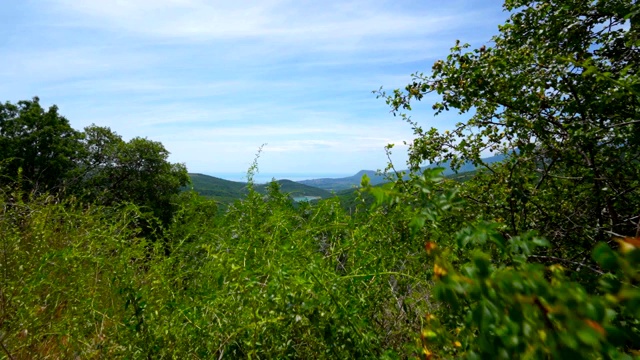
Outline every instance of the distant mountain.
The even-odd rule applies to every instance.
[[[332,192],[337,192],[341,196],[347,195],[349,190],[359,186],[363,175],[367,174],[372,185],[380,185],[388,181],[385,177],[372,170],[362,170],[352,176],[340,178],[324,178],[300,181],[282,180],[277,181],[281,186],[281,191],[297,198],[306,197],[313,197],[328,198],[333,196]],[[228,204],[244,197],[247,193],[247,184],[243,182],[231,181],[207,175],[195,173],[190,173],[193,190],[204,196],[212,198],[222,203]],[[457,173],[468,177],[476,168],[471,163],[465,163]],[[448,176],[455,175],[456,173],[450,169],[447,162],[440,165],[432,164],[422,169],[432,168],[440,166],[445,167],[444,175]],[[494,163],[504,159],[503,154],[482,159],[487,163]],[[266,193],[267,184],[259,184],[254,186],[257,192]]]
[[[193,190],[201,195],[212,198],[222,203],[230,204],[236,200],[243,198],[247,193],[247,183],[227,180],[202,174],[190,173],[189,175],[191,179]],[[305,196],[327,198],[333,195],[328,191],[289,180],[278,180],[282,192],[288,193],[293,197]],[[261,193],[266,193],[267,185],[263,184],[255,185],[255,190]]]
[[[289,194],[293,197],[300,196],[314,196],[323,198],[327,198],[332,196],[331,192],[325,190],[320,188],[314,187],[308,185],[293,181],[284,179],[285,180],[277,180],[281,187],[281,191]],[[256,190],[260,192],[266,192],[267,185],[263,184],[259,185],[256,185]]]
[[[359,186],[361,182],[362,176],[366,174],[370,179],[371,184],[375,185],[383,183],[387,181],[384,176],[378,175],[376,171],[368,170],[362,170],[354,175],[348,177],[338,178],[326,178],[306,180],[298,181],[302,184],[330,191],[338,191],[350,189],[355,186]]]
[[[369,176],[371,185],[376,185],[384,183],[388,181],[384,176],[378,175],[376,171],[370,170],[362,170],[354,175],[348,177],[338,178],[328,178],[314,179],[299,181],[298,183],[330,191],[338,192],[344,190],[351,189],[360,185],[362,177],[365,174]],[[425,167],[422,170],[437,167],[444,167],[445,169],[442,175],[449,176],[458,173],[458,174],[467,173],[476,170],[476,167],[471,163],[464,163],[456,173],[451,169],[448,161],[440,164],[432,164]],[[497,155],[481,159],[488,164],[501,161],[505,159],[505,155]]]

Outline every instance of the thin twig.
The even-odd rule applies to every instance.
[[[11,354],[5,346],[2,340],[4,336],[0,336],[0,345],[6,354],[9,359],[10,360],[14,360],[13,356]]]
[[[605,273],[599,270],[586,265],[582,262],[571,261],[571,260],[555,257],[551,256],[533,255],[529,255],[529,257],[548,259],[552,260],[561,261],[577,265],[583,266],[601,275],[605,275]]]
[[[629,125],[633,124],[640,123],[640,120],[634,120],[630,121],[617,124],[612,125],[611,127],[617,127]]]
[[[569,180],[582,180],[585,178],[583,177],[571,177],[555,175],[549,174],[540,169],[535,169],[536,172],[543,174],[543,176],[546,176],[560,179]]]
[[[391,157],[390,149],[389,148],[385,148],[385,152],[388,159],[390,168],[391,168],[396,176],[396,177],[402,185],[404,187],[405,191],[409,192],[409,190],[402,176],[400,176],[399,172],[396,170],[392,160]]]
[[[618,237],[623,238],[626,236],[624,235],[623,235],[607,230],[602,229],[603,232]]]

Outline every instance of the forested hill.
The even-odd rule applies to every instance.
[[[203,196],[209,197],[221,202],[228,203],[235,201],[235,200],[244,196],[246,187],[246,183],[226,180],[219,178],[202,174],[194,173],[188,173],[192,183],[184,189],[192,189],[199,194]]]
[[[362,170],[354,175],[348,177],[338,178],[325,178],[305,180],[299,181],[300,184],[306,185],[330,191],[338,191],[350,189],[359,185],[363,175],[367,175],[370,179],[372,186],[386,182],[385,177],[372,170]]]
[[[243,182],[230,181],[212,176],[196,173],[190,173],[191,185],[184,188],[187,189],[191,188],[199,194],[213,199],[219,202],[227,204],[245,197],[248,194],[247,183]],[[289,180],[276,180],[280,187],[281,192],[289,194],[292,196],[312,196],[324,198],[332,197],[332,194],[328,191]],[[263,184],[257,184],[254,188],[260,193],[266,193],[267,189],[267,185]]]
[[[348,177],[338,178],[323,178],[298,181],[302,184],[330,191],[340,191],[354,188],[360,185],[362,178],[365,174],[369,177],[371,185],[378,185],[389,181],[385,176],[378,174],[377,171],[369,170],[362,170],[354,175]],[[443,174],[447,176],[466,173],[476,170],[476,166],[469,162],[465,162],[455,173],[450,167],[450,162],[446,161],[438,164],[432,164],[422,168],[423,170],[437,167],[441,167],[445,168]],[[482,161],[487,164],[491,164],[505,159],[505,155],[496,155],[487,158],[483,158]],[[410,171],[404,170],[406,174]]]

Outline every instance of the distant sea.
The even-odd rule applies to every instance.
[[[339,178],[348,177],[353,175],[356,173],[258,173],[254,175],[254,182],[258,184],[269,183],[272,179],[283,180],[285,179],[295,181],[324,178]],[[246,173],[205,173],[205,174],[227,180],[241,182],[247,182]]]

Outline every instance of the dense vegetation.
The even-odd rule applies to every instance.
[[[490,46],[472,50],[460,43],[426,75],[418,73],[406,88],[381,97],[413,126],[416,136],[410,147],[410,173],[385,186],[372,186],[366,175],[348,214],[336,198],[296,206],[274,181],[260,194],[250,180],[246,196],[219,214],[216,202],[183,189],[189,179],[184,166],[167,162],[167,151],[157,142],[139,138],[126,142],[108,129],[92,126],[81,132],[72,129],[56,108],[41,109],[38,99],[0,106],[0,354],[9,359],[46,358],[470,358],[632,359],[640,356],[640,95],[640,5],[630,0],[537,2],[506,0],[504,9],[513,12]],[[442,97],[433,107],[439,112],[457,109],[465,119],[452,131],[425,130],[404,113],[430,92]],[[443,178],[440,169],[419,170],[425,162],[448,162],[455,166],[471,162],[480,169],[464,179]],[[480,160],[486,149],[506,156],[504,161],[488,164]],[[365,193],[376,201],[368,206]]]

